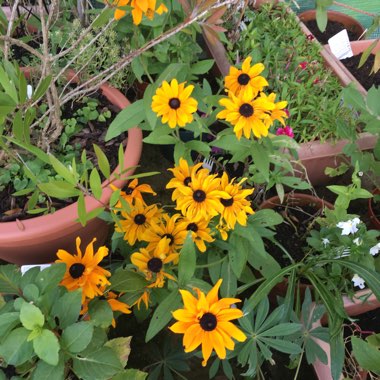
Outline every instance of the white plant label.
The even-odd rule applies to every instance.
[[[328,43],[332,52],[334,56],[340,60],[354,56],[351,48],[349,39],[348,34],[346,29],[343,29],[343,30],[332,37],[328,40]]]
[[[21,268],[21,272],[23,276],[26,272],[34,267],[40,267],[40,271],[47,268],[51,266],[51,264],[37,264],[33,265],[22,265]]]

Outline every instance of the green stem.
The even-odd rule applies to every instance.
[[[300,356],[299,363],[298,363],[296,372],[293,380],[296,380],[298,376],[301,364],[303,357],[304,351],[305,353],[304,346],[302,346],[302,351]]]
[[[291,256],[287,250],[279,243],[275,240],[271,240],[272,244],[273,243],[281,249],[287,256],[291,262],[293,264],[297,263],[296,262]]]
[[[196,265],[196,267],[197,269],[202,268],[207,268],[221,263],[225,261],[228,256],[227,254],[226,256],[221,259],[217,261],[212,262],[212,263],[200,265]]]

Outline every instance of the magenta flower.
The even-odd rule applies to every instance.
[[[285,135],[292,138],[294,137],[293,129],[289,126],[285,126],[284,128],[278,128],[276,132],[276,135]]]
[[[300,62],[298,66],[299,67],[303,70],[305,70],[307,68],[308,62],[306,61],[302,61],[304,62]]]
[[[307,37],[307,40],[311,41],[314,40],[314,36],[312,34],[308,34],[310,35],[307,35],[306,39]]]
[[[288,118],[290,117],[290,113],[288,109],[286,107],[283,111],[285,112]]]

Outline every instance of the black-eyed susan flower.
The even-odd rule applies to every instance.
[[[227,225],[225,221],[221,218],[218,224],[215,228],[219,233],[222,239],[222,240],[226,241],[228,238],[228,233],[230,230],[230,229]]]
[[[115,0],[112,2],[106,1],[106,3],[108,3],[115,7],[116,7],[114,14],[115,21],[116,20],[118,20],[124,17],[126,14],[127,13],[125,9],[122,9],[122,7],[128,6],[129,0]]]
[[[187,230],[183,226],[179,225],[178,220],[181,216],[180,214],[174,214],[172,217],[167,214],[163,214],[161,220],[156,220],[152,222],[149,229],[147,229],[143,237],[144,241],[148,242],[147,250],[151,252],[154,251],[156,255],[166,255],[177,254],[183,246],[187,234]],[[175,265],[178,261],[178,256],[174,261]]]
[[[224,210],[219,198],[228,197],[228,194],[220,190],[220,178],[217,178],[216,174],[209,174],[209,171],[200,171],[192,174],[189,186],[180,188],[181,193],[176,200],[176,209],[181,210],[182,214],[191,219],[198,217],[207,220]]]
[[[145,203],[143,197],[142,193],[148,193],[153,195],[157,195],[156,194],[153,190],[150,185],[146,184],[143,184],[139,185],[138,180],[137,178],[136,178],[131,181],[130,181],[125,189],[125,191],[121,191],[120,194],[123,199],[130,205],[132,205],[132,204],[135,199],[139,199]],[[115,209],[121,209],[122,207],[121,203],[120,201],[115,204]],[[111,188],[115,191],[119,189],[118,188],[111,184]]]
[[[202,350],[203,360],[202,365],[205,367],[214,349],[218,357],[222,360],[226,358],[226,349],[230,350],[234,349],[235,344],[232,338],[240,342],[246,341],[246,337],[244,333],[230,321],[243,317],[243,312],[236,308],[231,308],[231,305],[242,301],[234,298],[226,298],[218,299],[218,291],[222,281],[221,278],[210,291],[206,295],[196,288],[197,298],[192,295],[188,290],[180,290],[184,305],[184,309],[179,309],[173,312],[173,317],[178,321],[168,328],[175,333],[184,334],[183,339],[183,344],[185,348],[185,352],[189,352],[193,351],[202,345]]]
[[[180,158],[179,165],[173,168],[170,168],[167,170],[171,171],[174,177],[170,180],[166,186],[167,189],[174,188],[173,194],[172,195],[172,199],[175,200],[180,196],[181,191],[180,191],[182,187],[188,187],[191,181],[191,177],[193,173],[197,173],[198,170],[202,170],[206,173],[208,173],[207,169],[202,169],[202,162],[192,166],[189,166],[187,161],[183,158]]]
[[[131,0],[133,22],[136,26],[140,24],[142,20],[142,16],[145,15],[148,19],[152,20],[154,17],[154,13],[161,14],[168,11],[167,7],[162,3],[156,10],[156,0]]]
[[[145,289],[141,296],[132,304],[132,306],[136,305],[138,310],[140,310],[141,303],[143,302],[144,304],[146,309],[148,309],[149,305],[150,294],[151,290],[149,289]]]
[[[192,239],[198,248],[200,252],[206,252],[206,247],[205,242],[211,242],[215,240],[211,235],[211,230],[208,226],[210,220],[206,220],[199,218],[194,218],[192,219],[185,217],[179,221],[179,226],[191,232]]]
[[[265,123],[269,125],[269,126],[276,120],[277,120],[284,126],[285,126],[285,122],[284,118],[288,118],[288,114],[286,111],[287,103],[288,105],[287,101],[280,101],[276,103],[275,104],[276,94],[274,93],[269,94],[271,95],[266,96],[265,94],[261,94],[260,97],[266,98],[268,101],[273,103],[274,107],[271,111],[270,113],[270,117],[266,119],[265,118]]]
[[[217,116],[218,118],[226,120],[234,126],[234,132],[239,140],[243,134],[248,140],[251,136],[252,132],[256,138],[260,138],[268,135],[269,126],[265,124],[265,120],[269,118],[274,106],[273,102],[268,101],[266,97],[258,97],[253,100],[252,93],[253,92],[247,91],[239,97],[234,96],[231,92],[228,97],[222,98],[219,103],[226,108],[219,112]]]
[[[144,273],[148,281],[152,282],[151,287],[163,287],[165,282],[165,277],[174,280],[176,279],[172,276],[164,271],[164,265],[178,260],[178,253],[173,253],[166,255],[165,253],[161,253],[156,250],[151,252],[144,248],[140,248],[140,252],[136,252],[131,255],[131,261],[140,271]]]
[[[187,124],[193,121],[193,114],[197,109],[197,102],[194,98],[190,97],[194,87],[193,85],[185,86],[185,82],[178,84],[177,79],[172,79],[169,85],[168,81],[163,81],[162,86],[157,89],[151,105],[152,109],[157,115],[162,117],[162,123],[168,123],[170,128],[175,128],[176,126],[183,127]]]
[[[246,198],[253,193],[254,189],[243,189],[241,185],[247,178],[243,179],[238,183],[234,183],[234,179],[229,181],[228,175],[224,172],[221,179],[221,190],[222,190],[229,194],[229,198],[221,198],[220,201],[223,206],[223,210],[221,216],[225,221],[229,229],[234,229],[236,222],[245,227],[247,223],[247,214],[253,214],[254,212],[250,206],[250,202]]]
[[[107,278],[111,276],[111,273],[98,265],[108,253],[108,248],[104,246],[100,247],[95,254],[93,245],[96,240],[95,237],[87,246],[84,255],[83,254],[80,247],[81,239],[77,236],[76,243],[77,254],[71,254],[60,248],[57,253],[58,260],[56,260],[57,263],[61,262],[66,264],[66,272],[60,284],[64,286],[70,291],[82,288],[82,303],[87,298],[91,299],[99,295],[103,295],[102,286],[111,285]]]
[[[239,96],[247,91],[252,91],[252,96],[255,97],[265,86],[269,86],[267,80],[263,77],[259,75],[266,68],[261,62],[251,66],[252,57],[247,57],[243,62],[241,70],[240,70],[232,66],[231,65],[229,74],[225,78],[225,86],[227,90],[232,92],[235,96]]]
[[[121,214],[124,219],[119,221],[115,226],[115,231],[124,233],[124,240],[128,241],[129,245],[134,245],[138,241],[143,240],[143,236],[146,231],[154,220],[159,220],[161,212],[155,204],[149,206],[145,205],[143,201],[137,198],[134,202],[129,212],[122,212]]]

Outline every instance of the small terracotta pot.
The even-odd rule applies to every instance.
[[[337,75],[342,85],[346,86],[353,82],[358,90],[364,95],[367,96],[367,91],[357,80],[351,73],[331,52],[330,46],[326,45],[324,50],[330,55],[332,59],[328,63],[333,72]],[[365,51],[375,40],[363,40],[361,41],[354,41],[350,43],[353,54],[357,55]],[[380,49],[380,40],[378,42],[372,51],[372,54],[376,54]]]
[[[51,214],[40,216],[25,220],[19,221],[0,223],[0,259],[17,264],[35,264],[51,262],[55,260],[55,256],[58,249],[64,249],[70,252],[76,252],[75,245],[76,236],[81,236],[83,246],[87,245],[93,238],[97,238],[96,246],[103,244],[109,232],[108,226],[103,220],[96,218],[89,221],[84,228],[77,221],[77,203],[74,203]],[[142,148],[142,131],[136,127],[128,130],[128,139],[124,156],[124,168],[131,168],[123,177],[112,182],[116,187],[122,188],[128,181],[127,176],[132,175],[140,159]],[[116,89],[105,83],[100,89],[109,102],[122,110],[131,104],[126,97]],[[103,191],[100,201],[90,196],[85,196],[85,202],[87,213],[103,205],[107,205],[113,192],[109,185],[109,180],[102,183]],[[110,178],[111,181],[120,170],[117,166]],[[70,80],[74,75],[72,71],[68,73]]]
[[[337,22],[341,23],[347,30],[353,33],[359,37],[364,34],[365,30],[361,23],[354,18],[350,16],[340,12],[334,11],[327,11],[327,15],[328,21]],[[304,23],[309,21],[316,20],[316,10],[308,10],[303,12],[298,15],[299,19]]]
[[[373,209],[373,198],[369,198],[368,201],[368,212],[370,220],[372,225],[375,229],[380,230],[380,221],[376,215]],[[373,191],[373,195],[379,195],[380,193],[380,189],[376,189]]]

